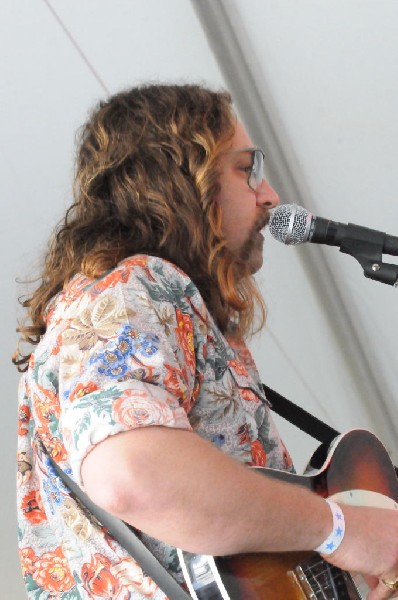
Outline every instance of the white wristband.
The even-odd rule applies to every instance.
[[[329,505],[332,512],[333,518],[333,527],[332,531],[328,537],[321,545],[314,549],[317,552],[324,555],[330,555],[338,548],[342,541],[344,537],[345,529],[345,524],[344,515],[339,505],[334,502],[327,499],[326,501]]]

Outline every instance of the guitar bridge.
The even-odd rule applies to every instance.
[[[302,591],[306,599],[311,600],[364,600],[365,596],[363,596],[351,576],[323,560],[319,555],[314,554],[311,558],[297,566],[293,572],[294,576]]]

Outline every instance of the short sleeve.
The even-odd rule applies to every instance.
[[[155,257],[133,257],[124,261],[113,271],[87,288],[83,295],[68,312],[68,327],[63,331],[60,346],[60,390],[61,412],[60,429],[69,457],[73,477],[81,485],[80,467],[83,459],[94,446],[109,436],[135,428],[156,425],[191,430],[188,414],[191,406],[195,384],[196,354],[194,341],[195,329],[192,307],[192,296],[198,293],[188,277],[168,262]]]

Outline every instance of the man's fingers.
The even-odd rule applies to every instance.
[[[398,591],[395,592],[387,587],[384,583],[380,580],[377,586],[370,592],[368,596],[368,600],[384,600],[392,598],[398,598]]]

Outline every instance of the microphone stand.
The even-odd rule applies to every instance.
[[[349,223],[346,230],[346,234],[340,244],[340,251],[354,257],[361,265],[364,271],[365,277],[390,285],[398,287],[398,265],[386,263],[382,263],[382,254],[386,239],[387,234]]]

